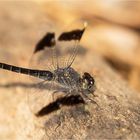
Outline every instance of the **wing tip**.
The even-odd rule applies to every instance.
[[[83,25],[84,23],[84,28],[86,29],[88,25],[88,23],[89,22],[85,21],[84,21]]]

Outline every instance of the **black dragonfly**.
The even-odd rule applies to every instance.
[[[37,116],[41,116],[41,114],[45,114],[44,111],[48,106],[46,106],[47,98],[49,95],[45,92],[53,89],[54,90],[50,93],[54,96],[56,93],[61,92],[65,95],[64,98],[65,102],[61,99],[57,99],[55,105],[56,105],[58,109],[60,105],[66,105],[69,99],[75,101],[77,105],[77,101],[73,100],[74,95],[79,96],[83,99],[78,102],[86,102],[91,101],[91,102],[96,104],[96,102],[90,98],[89,97],[90,93],[94,95],[95,87],[95,81],[94,79],[89,73],[85,72],[81,76],[73,67],[72,69],[72,65],[75,59],[78,52],[79,44],[79,43],[86,28],[87,24],[85,22],[81,27],[67,31],[65,31],[58,35],[53,32],[48,32],[37,44],[34,50],[34,54],[31,59],[31,68],[27,68],[19,67],[3,63],[0,63],[0,68],[3,69],[14,72],[28,75],[32,77],[34,77],[41,80],[40,82],[36,84],[37,89],[29,93],[29,104],[31,109]],[[51,103],[50,106],[52,105]]]

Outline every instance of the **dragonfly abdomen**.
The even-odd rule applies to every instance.
[[[11,65],[3,63],[0,63],[0,68],[3,69],[10,71],[12,71],[18,73],[28,74],[29,73],[28,69],[18,67]]]
[[[54,78],[54,74],[52,72],[43,70],[38,70],[39,74],[38,72],[38,78],[43,79],[49,81],[53,80]]]
[[[53,79],[53,77],[54,77],[52,72],[43,70],[39,70],[24,68],[15,66],[3,63],[0,63],[0,68],[3,69],[14,72],[23,74],[33,76],[41,79],[48,80],[49,81]]]

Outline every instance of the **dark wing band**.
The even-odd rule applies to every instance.
[[[35,48],[34,53],[35,53],[42,50],[46,47],[53,47],[55,44],[55,34],[53,33],[47,33],[37,44]]]
[[[84,31],[85,31],[85,28],[81,30],[79,29],[73,30],[68,32],[64,32],[59,36],[58,40],[61,41],[67,41],[76,40],[80,40],[82,36]]]

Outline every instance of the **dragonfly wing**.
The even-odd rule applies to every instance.
[[[44,37],[40,39],[38,43],[37,43],[35,47],[34,52],[30,60],[30,62],[29,67],[32,68],[36,69],[51,70],[55,67],[54,65],[53,54],[55,53],[53,53],[55,46],[55,33],[53,32],[48,32]]]
[[[54,69],[53,60],[53,52],[55,45],[55,33],[53,32],[49,32],[39,40],[34,49],[33,54],[31,58],[29,63],[29,67],[32,69],[43,70],[47,70],[51,71]],[[28,94],[28,103],[31,111],[35,114],[37,114],[39,110],[45,106],[46,105],[50,103],[50,100],[52,100],[51,91],[52,93],[54,82],[52,81],[46,81],[38,78],[30,77],[29,75],[29,78],[32,84],[32,86],[31,88],[27,90]]]
[[[51,93],[51,89],[53,85],[52,81],[50,84],[48,81],[42,81],[38,83],[34,83],[33,81],[32,87],[29,89],[28,89],[27,93],[28,91],[28,104],[30,109],[33,114],[37,114],[40,109],[41,111],[41,107],[42,108],[46,105],[50,103],[52,99]]]
[[[52,32],[48,32],[36,45],[34,52],[35,53],[39,52],[39,51],[43,50],[48,47],[49,48],[53,47],[55,44],[55,33]]]
[[[65,28],[67,29],[62,32],[62,33],[57,36],[56,42],[56,46],[55,51],[56,49],[56,55],[58,62],[57,62],[59,67],[70,67],[75,59],[76,56],[78,52],[79,46],[80,46],[79,43],[81,39],[86,28],[86,23],[81,22],[78,24],[70,25],[72,26]]]
[[[30,108],[30,109],[36,116],[40,111],[40,110],[49,104],[55,101],[54,95],[53,93],[57,92],[57,93],[56,97],[57,95],[59,98],[60,93],[63,93],[63,91],[64,91],[68,90],[64,87],[58,84],[54,81],[49,82],[47,81],[42,81],[42,82],[34,84],[35,83],[33,83],[31,88],[27,91],[29,91],[28,94],[28,104]],[[61,92],[59,93],[58,92],[58,91]]]

